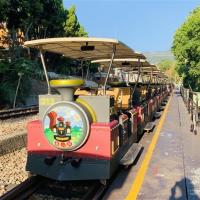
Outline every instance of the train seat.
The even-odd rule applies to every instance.
[[[115,102],[115,108],[116,110],[121,109],[127,109],[129,106],[130,96],[131,92],[131,88],[129,87],[113,87],[108,90],[106,90],[106,95],[114,96]],[[104,91],[100,90],[99,89],[98,94],[102,94],[102,92]]]
[[[111,88],[108,90],[106,90],[106,95],[113,96],[114,98],[114,102],[115,100],[114,105],[115,110],[118,110],[119,107],[121,107],[122,101],[121,100],[120,93],[120,89],[118,88]],[[103,92],[99,90],[99,94],[100,94]]]
[[[97,95],[97,89],[93,88],[78,88],[75,92],[74,94],[77,95],[85,95],[83,96]]]
[[[130,106],[129,105],[131,94],[131,88],[129,87],[125,87],[127,88],[121,88],[122,92],[122,109],[126,109]]]

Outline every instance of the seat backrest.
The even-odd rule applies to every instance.
[[[78,88],[75,92],[74,94],[77,95],[83,95],[88,96],[93,95],[97,95],[97,89],[91,89],[89,90]]]
[[[121,88],[122,94],[122,109],[127,109],[129,107],[130,99],[131,95],[130,97],[131,92],[131,88],[129,87],[123,87],[125,88]]]
[[[107,90],[106,91],[106,95],[114,96],[115,104],[115,108],[116,110],[123,109],[124,109],[128,108],[130,99],[131,88],[129,87],[114,87]],[[99,90],[98,94],[102,94],[103,90]]]
[[[77,89],[74,94],[75,95],[91,95],[90,91]]]

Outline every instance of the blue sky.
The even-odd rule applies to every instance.
[[[125,43],[136,51],[146,52],[147,51],[166,51],[170,50],[172,45],[174,32],[185,20],[188,15],[195,7],[200,6],[200,0],[64,0],[65,8],[69,8],[72,4],[76,6],[76,13],[80,23],[84,26],[89,35],[95,37],[102,37],[115,38]]]

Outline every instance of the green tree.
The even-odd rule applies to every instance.
[[[18,78],[18,73],[22,72],[24,73],[20,87],[18,100],[23,101],[26,95],[28,95],[30,91],[30,81],[29,77],[38,77],[38,72],[42,76],[40,68],[37,62],[33,60],[37,60],[38,52],[35,50],[30,51],[28,48],[28,57],[27,54],[27,49],[22,48],[24,40],[29,40],[53,37],[72,36],[88,36],[84,29],[80,24],[75,13],[75,8],[73,5],[68,11],[64,8],[62,0],[36,0],[32,1],[26,0],[0,0],[0,25],[5,23],[8,30],[8,34],[6,39],[9,49],[8,57],[0,61],[0,103],[11,104],[13,99],[13,96]],[[73,71],[74,61],[64,58],[60,55],[53,55],[48,52],[45,56],[47,62],[48,70],[58,70],[54,67],[59,64],[60,72],[64,72],[68,74]],[[31,56],[32,60],[26,59]]]
[[[30,94],[30,78],[39,79],[43,76],[42,69],[41,71],[41,66],[36,62],[34,62],[28,59],[23,58],[19,58],[11,62],[6,61],[1,61],[0,64],[0,78],[1,82],[0,87],[0,97],[1,95],[0,101],[0,105],[12,105],[15,93],[16,87],[18,80],[18,72],[23,73],[22,81],[19,90],[19,92],[17,100],[18,103],[24,103],[25,98]]]
[[[41,0],[39,1],[28,1],[30,2],[29,15],[29,20],[25,23],[27,23],[25,27],[29,27],[27,25],[32,23],[33,24],[31,28],[30,29],[30,33],[29,39],[37,39],[51,37],[59,37],[63,35],[64,33],[64,29],[63,24],[66,18],[66,14],[65,10],[63,6],[62,0],[53,0],[49,1],[45,0]]]
[[[172,60],[162,60],[162,61],[158,63],[158,65],[159,69],[165,73],[170,79],[171,80],[174,82],[178,83],[180,80],[180,78],[178,74],[176,69],[177,67],[176,61]]]
[[[24,40],[37,39],[51,37],[56,37],[63,36],[64,30],[63,24],[66,18],[66,14],[65,10],[63,6],[62,0],[50,0],[52,1],[44,0],[37,0],[33,1],[23,0],[7,0],[6,3],[4,1],[0,3],[0,14],[5,17],[0,18],[0,22],[5,22],[9,32],[8,37],[10,48],[11,55],[13,58],[20,57],[22,49],[22,44]]]
[[[193,10],[193,11],[186,20],[176,32],[174,36],[174,38],[172,50],[174,54],[177,61],[177,70],[180,75],[183,79],[184,86],[188,87],[189,85],[191,86],[193,90],[199,91],[200,89],[200,7],[197,8]]]
[[[67,16],[67,18],[65,24],[64,23],[65,36],[69,37],[72,36],[78,36],[83,37],[81,36],[86,36],[88,35],[86,31],[85,33],[84,27],[80,25],[80,22],[79,24],[75,11],[76,13],[76,9],[74,5],[70,7],[69,10],[66,10]]]
[[[162,61],[158,63],[159,68],[163,71],[169,70],[172,65],[173,65],[173,61],[171,60],[162,60]]]
[[[8,1],[6,0],[1,0],[0,3],[0,12],[1,10],[0,15],[0,22],[5,22],[6,18],[5,11],[7,9],[8,5]]]

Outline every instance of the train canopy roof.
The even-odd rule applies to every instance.
[[[156,66],[151,64],[147,65],[143,65],[141,64],[140,72],[143,73],[151,73],[157,71],[157,67]],[[125,72],[129,72],[129,73],[133,72],[134,73],[138,73],[138,67],[131,68],[129,67],[130,68],[126,67],[128,68],[123,68],[124,73]]]
[[[145,70],[148,71],[157,70],[157,68],[156,66],[151,64],[147,61],[145,59],[131,58],[115,58],[112,63],[113,67],[121,69],[128,72],[129,71],[138,71],[138,67],[140,66],[141,67],[141,71]],[[96,63],[101,64],[104,68],[104,66],[107,67],[109,65],[110,61],[110,59],[100,59],[98,60],[93,60],[92,63]]]
[[[112,56],[114,46],[116,46],[116,48],[115,57],[122,58],[128,57],[132,58],[136,58],[145,59],[144,55],[136,52],[123,43],[115,39],[102,38],[84,37],[64,37],[60,38],[55,38],[41,39],[29,41],[27,41],[23,44],[27,47],[39,49],[43,51],[47,51],[57,53],[69,58],[87,60],[93,60],[105,58],[111,58]]]
[[[113,63],[112,62],[113,67],[119,68],[124,67],[124,68],[129,67],[136,67],[141,63],[142,63],[146,65],[145,63],[149,63],[144,59],[132,58],[114,58]],[[112,59],[100,59],[98,60],[94,60],[90,63],[97,63],[102,65],[103,66],[107,67],[109,64],[111,60]]]

